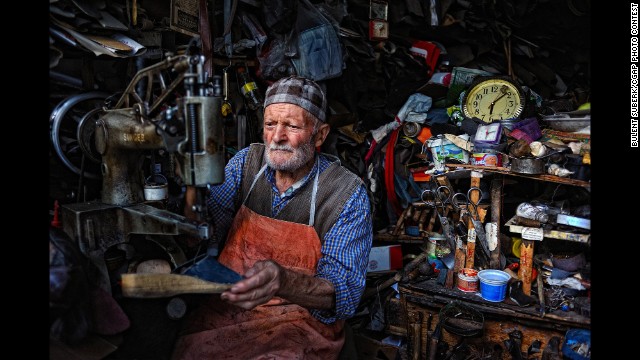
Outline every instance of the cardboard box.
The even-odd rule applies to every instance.
[[[393,270],[399,269],[403,267],[401,245],[390,245],[386,246],[372,247],[370,252],[367,270],[369,272]]]

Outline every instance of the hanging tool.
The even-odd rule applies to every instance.
[[[539,300],[540,310],[539,308],[540,316],[544,317],[546,313],[546,306],[542,274],[542,269],[540,264],[536,262],[537,274],[537,280],[536,278],[537,286],[537,291]]]
[[[233,109],[231,104],[229,100],[229,70],[231,66],[231,61],[229,61],[229,65],[223,69],[223,100],[221,108],[221,112],[222,116],[226,118],[231,115],[233,115]]]
[[[509,339],[503,341],[505,346],[511,355],[513,360],[524,360],[521,350],[523,334],[520,330],[514,330],[509,333]]]
[[[211,38],[211,30],[209,22],[209,16],[207,6],[207,0],[199,0],[198,22],[199,24],[199,33],[202,45],[202,53],[205,58],[204,68],[205,74],[205,78],[208,79],[213,76],[213,60],[212,62],[213,48]]]
[[[441,326],[441,321],[439,320],[432,334],[431,333],[431,338],[429,344],[429,353],[428,360],[436,360],[437,351],[439,341],[441,340],[442,334]]]
[[[231,29],[237,8],[238,0],[224,0],[223,6],[224,26],[223,36],[225,53],[228,59],[231,59],[233,55],[233,42],[231,34]]]
[[[411,353],[411,360],[419,360],[421,353],[421,344],[422,322],[422,314],[420,311],[411,313],[409,317],[411,321],[410,322],[410,330],[412,334]]]
[[[421,199],[427,206],[434,208],[441,223],[444,235],[452,252],[455,252],[456,246],[454,227],[449,221],[446,215],[446,209],[449,203],[452,192],[450,188],[441,184],[433,190],[427,189],[422,192]],[[438,211],[439,208],[442,211]]]
[[[466,209],[465,213],[474,226],[476,236],[479,244],[482,251],[482,255],[487,264],[489,263],[490,255],[485,231],[479,215],[479,202],[482,197],[482,192],[480,188],[476,187],[470,187],[466,194],[458,193],[453,194],[451,198],[451,202],[454,207],[459,210]],[[477,191],[477,201],[472,200],[473,191]]]

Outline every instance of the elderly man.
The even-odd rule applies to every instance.
[[[215,222],[217,239],[226,239],[221,245],[219,262],[245,276],[228,290],[208,301],[192,313],[175,347],[174,358],[183,359],[336,359],[344,343],[344,320],[354,315],[365,285],[366,270],[372,239],[372,222],[369,201],[363,182],[340,164],[338,160],[314,150],[324,142],[330,129],[326,122],[326,98],[320,86],[309,79],[292,76],[277,81],[266,90],[264,106],[264,144],[253,144],[237,153],[225,167],[225,183],[211,188],[208,205]]]

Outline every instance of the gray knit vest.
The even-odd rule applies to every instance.
[[[334,225],[346,202],[363,182],[352,172],[340,165],[339,161],[335,161],[325,170],[319,174],[314,223],[315,230],[323,244],[325,235]],[[309,224],[311,197],[313,186],[313,176],[284,207],[277,216],[273,216],[271,204],[274,196],[271,185],[264,176],[260,176],[245,204],[251,210],[261,215],[276,219],[303,224]],[[236,208],[240,206],[247,194],[256,175],[264,164],[264,156],[265,145],[261,143],[250,144],[250,149],[245,161],[241,186],[241,191]]]

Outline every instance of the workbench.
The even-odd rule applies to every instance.
[[[400,316],[389,316],[387,332],[401,336],[407,336],[409,347],[409,358],[428,359],[431,336],[438,322],[441,309],[448,304],[456,301],[472,307],[482,313],[484,320],[483,332],[475,336],[463,338],[467,344],[480,350],[490,348],[498,344],[504,349],[504,341],[509,339],[509,333],[515,330],[522,331],[521,352],[526,353],[534,340],[540,340],[540,349],[544,350],[553,336],[558,338],[559,344],[562,345],[566,331],[572,328],[590,329],[590,318],[571,311],[557,310],[542,316],[535,304],[527,307],[519,307],[507,297],[503,302],[492,302],[484,300],[478,293],[464,292],[456,288],[449,289],[437,283],[436,278],[397,286],[401,297],[396,302]],[[450,350],[462,337],[442,329],[442,341],[448,344]],[[512,359],[508,352],[503,351],[502,359]]]

